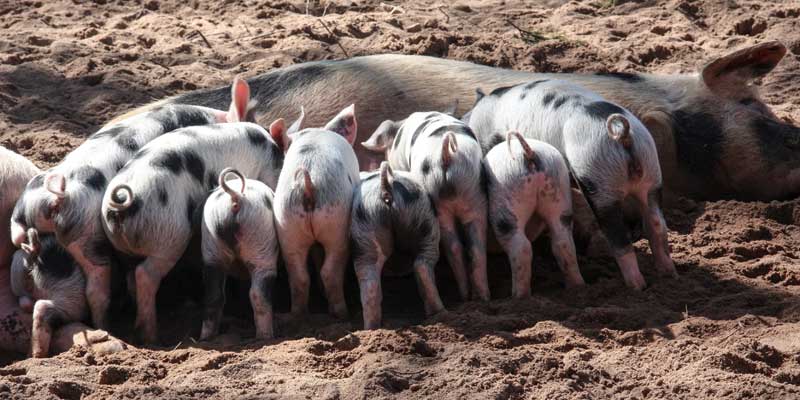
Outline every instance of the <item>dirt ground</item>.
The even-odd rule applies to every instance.
[[[637,243],[640,264],[650,287],[642,292],[627,290],[611,258],[580,258],[587,287],[568,292],[545,245],[537,242],[532,299],[509,301],[509,268],[501,257],[490,261],[493,302],[460,304],[446,269],[438,276],[449,313],[425,320],[412,277],[385,279],[385,330],[362,332],[356,285],[349,283],[350,321],[337,321],[327,316],[320,299],[315,299],[315,313],[303,321],[289,321],[285,276],[277,297],[277,340],[256,342],[246,296],[232,295],[223,328],[226,333],[211,342],[197,342],[201,315],[196,293],[163,299],[159,308],[164,348],[132,349],[111,355],[97,355],[78,348],[49,359],[8,361],[0,370],[0,398],[300,398],[537,398],[582,399],[605,398],[732,398],[777,399],[800,398],[800,200],[766,203],[680,201],[666,212],[679,279],[658,278],[644,242]],[[53,165],[107,120],[137,105],[192,89],[224,85],[236,74],[249,76],[298,62],[389,52],[433,55],[522,70],[553,72],[613,70],[667,73],[692,72],[709,59],[744,45],[778,38],[791,49],[782,63],[763,81],[764,97],[779,116],[800,123],[800,2],[755,0],[585,1],[495,1],[431,2],[260,0],[41,1],[0,1],[0,143],[31,158],[41,167]],[[124,304],[118,307],[116,334],[127,339],[132,317]],[[177,276],[161,292],[180,292],[187,284]]]

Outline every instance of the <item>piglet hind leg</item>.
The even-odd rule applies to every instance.
[[[487,239],[487,215],[485,206],[481,206],[470,212],[470,218],[463,225],[463,243],[465,250],[469,254],[470,276],[473,299],[483,301],[490,301],[490,292],[488,283],[486,245]]]
[[[610,243],[612,252],[620,268],[626,285],[631,288],[637,290],[643,290],[646,286],[644,278],[639,270],[638,263],[634,249],[632,245],[628,229],[624,221],[621,203],[614,203],[603,208],[599,208],[596,213],[598,222],[609,243]]]
[[[273,299],[274,285],[277,275],[277,267],[263,268],[254,270],[251,275],[251,285],[249,291],[249,297],[253,309],[256,332],[257,339],[270,339],[274,337],[273,318]]]
[[[428,317],[439,313],[445,310],[436,284],[434,272],[437,257],[431,257],[419,256],[414,263],[414,272],[419,292],[424,304],[425,312]]]
[[[440,230],[440,239],[442,251],[453,273],[459,292],[461,299],[466,302],[469,298],[469,284],[465,264],[463,248],[455,227],[455,221],[452,215],[440,210],[439,218]]]
[[[670,248],[668,240],[668,233],[667,226],[658,202],[654,195],[644,199],[640,198],[637,199],[642,217],[644,220],[646,233],[655,261],[655,265],[657,269],[662,276],[678,277],[673,260],[670,255]]]
[[[512,297],[517,299],[530,297],[532,275],[531,271],[532,257],[532,248],[531,243],[520,227],[514,226],[511,231],[504,230],[500,231],[495,228],[495,233],[500,244],[504,251],[507,255],[511,270],[511,285]]]
[[[308,307],[310,291],[310,278],[307,267],[307,259],[310,245],[303,245],[295,242],[292,247],[282,246],[284,258],[289,279],[291,296],[291,313],[295,318],[308,312]]]
[[[51,341],[54,331],[62,325],[69,317],[50,300],[39,300],[34,304],[31,344],[31,353],[34,358],[42,358],[48,356]]]
[[[201,330],[200,340],[206,340],[218,334],[221,320],[225,303],[225,286],[226,276],[219,268],[213,265],[203,265],[203,272],[204,298],[204,317]]]
[[[176,259],[166,259],[150,256],[143,262],[136,267],[135,275],[136,281],[137,309],[136,328],[143,341],[148,344],[154,344],[158,342],[157,325],[156,296],[162,279],[175,265]]]
[[[111,297],[111,276],[112,268],[111,261],[108,259],[109,255],[95,255],[91,256],[85,253],[86,244],[75,242],[66,247],[68,251],[79,264],[84,272],[86,279],[86,296],[90,311],[94,327],[100,329],[108,329],[107,313]]]
[[[336,317],[342,319],[347,318],[348,312],[344,294],[344,278],[349,256],[348,242],[340,239],[332,243],[323,243],[325,250],[325,259],[322,267],[320,271],[320,275],[329,305],[329,312]]]
[[[553,255],[557,262],[559,267],[564,275],[565,281],[567,288],[572,288],[585,285],[585,283],[578,266],[576,252],[570,224],[562,218],[557,216],[548,222],[551,241],[551,248]]]
[[[382,298],[381,275],[383,260],[369,259],[366,257],[360,257],[354,261],[354,265],[359,285],[360,293],[360,298],[362,306],[364,323],[364,329],[370,330],[380,328],[382,319]]]

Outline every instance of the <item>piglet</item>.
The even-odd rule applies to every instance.
[[[33,318],[31,341],[31,352],[33,357],[47,357],[52,337],[56,329],[70,322],[78,322],[84,319],[88,311],[85,294],[85,279],[81,270],[70,255],[60,246],[52,235],[45,235],[40,238],[38,232],[31,227],[28,231],[28,241],[22,244],[22,250],[17,251],[14,256],[11,269],[11,291],[19,298],[20,306],[25,312],[32,312]]]
[[[204,267],[205,294],[207,303],[200,339],[206,339],[217,334],[225,300],[224,295],[225,274],[251,280],[249,295],[254,314],[257,338],[264,339],[273,338],[272,292],[277,273],[277,263],[279,255],[278,241],[275,230],[273,214],[273,191],[262,182],[246,178],[237,170],[228,167],[219,174],[219,186],[208,198],[204,206],[201,230]],[[232,175],[239,180],[227,180]]]
[[[307,128],[291,135],[291,143],[288,149],[275,193],[275,218],[278,235],[290,282],[292,314],[306,313],[308,304],[310,280],[306,264],[310,248],[317,242],[323,247],[325,255],[320,271],[320,275],[329,305],[330,312],[341,319],[347,316],[343,287],[345,270],[349,255],[349,231],[351,206],[354,186],[358,183],[359,175],[358,163],[352,145],[356,136],[357,125],[354,106],[352,105],[339,112],[324,128]]]
[[[396,171],[409,171],[433,198],[438,214],[441,245],[447,260],[453,271],[462,299],[468,299],[470,290],[467,276],[469,272],[473,298],[488,301],[490,296],[486,268],[487,202],[484,186],[485,178],[481,164],[482,154],[481,148],[472,131],[467,125],[450,115],[439,112],[415,112],[402,121],[384,121],[366,142],[361,143],[369,151],[385,153],[390,166]]]
[[[568,168],[561,155],[556,148],[543,142],[524,138],[517,132],[508,132],[505,146],[499,144],[489,151],[483,161],[486,172],[489,201],[489,220],[495,236],[507,255],[512,273],[512,296],[516,298],[526,297],[530,294],[532,250],[531,241],[546,229],[550,236],[553,255],[564,275],[568,287],[583,285],[584,281],[579,271],[572,234],[572,202]]]
[[[386,260],[394,254],[403,253],[413,258],[413,268],[427,316],[444,310],[435,281],[434,269],[439,257],[439,227],[433,202],[422,187],[410,173],[392,170],[387,161],[383,161],[378,172],[364,174],[360,184],[354,191],[352,209],[353,218],[350,229],[352,250],[356,274],[359,282],[365,329],[378,329],[381,323],[381,304],[382,298],[381,277]]]
[[[167,104],[107,126],[91,136],[82,144],[66,156],[61,163],[30,181],[15,207],[11,225],[12,240],[18,247],[24,239],[26,230],[31,226],[43,233],[54,232],[59,243],[66,248],[81,266],[87,278],[87,295],[94,325],[98,328],[107,328],[106,314],[110,299],[111,271],[113,260],[112,247],[104,234],[99,211],[107,184],[139,150],[149,142],[167,133],[183,127],[244,120],[252,104],[249,100],[249,88],[244,80],[236,79],[232,87],[232,103],[228,112],[197,106]]]
[[[125,254],[145,258],[134,271],[137,303],[137,325],[145,342],[152,343],[157,340],[155,297],[162,279],[173,267],[185,251],[194,232],[200,228],[203,202],[217,183],[220,170],[231,167],[274,188],[283,160],[283,149],[278,143],[285,143],[285,123],[280,118],[270,126],[270,132],[255,124],[246,122],[218,124],[185,128],[155,139],[143,147],[110,182],[102,200],[102,216],[103,228],[114,247]]]

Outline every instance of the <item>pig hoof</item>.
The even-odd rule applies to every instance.
[[[577,278],[575,279],[569,279],[565,281],[566,288],[569,289],[573,289],[585,286],[585,281],[581,278]]]
[[[116,353],[124,350],[128,347],[125,343],[115,339],[108,341],[92,344],[92,349],[96,354],[105,355]]]
[[[346,308],[339,308],[332,310],[332,314],[338,319],[348,319],[349,315]]]
[[[646,282],[645,282],[643,277],[640,276],[635,279],[627,281],[626,280],[626,284],[628,287],[637,291],[641,291],[645,289],[647,286]]]
[[[32,351],[32,357],[35,358],[47,358],[48,356],[48,352],[47,350],[35,349],[33,350]]]

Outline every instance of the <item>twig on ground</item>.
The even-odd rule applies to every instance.
[[[438,10],[444,15],[446,19],[445,22],[448,23],[449,23],[450,19],[450,17],[448,13],[443,10],[446,8],[444,5],[442,5],[438,7]]]
[[[508,24],[519,31],[521,35],[522,40],[531,44],[550,39],[548,37],[537,32],[526,30],[519,27],[509,20],[506,20],[507,24]]]
[[[322,19],[319,19],[319,21],[325,30],[332,36],[336,39],[336,43],[338,47],[342,50],[345,56],[349,58],[349,54],[345,48],[341,45],[339,37],[334,34],[328,27]]]
[[[382,6],[388,11],[390,15],[399,14],[403,14],[406,12],[405,11],[402,7],[385,3],[381,3]]]
[[[192,39],[195,35],[199,35],[200,37],[204,42],[207,46],[209,49],[214,50],[213,46],[212,46],[203,33],[199,30],[195,30],[194,32],[187,36],[187,38]]]

